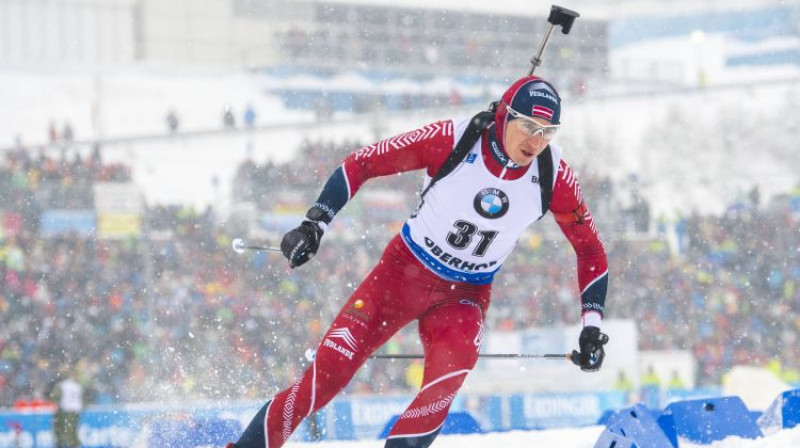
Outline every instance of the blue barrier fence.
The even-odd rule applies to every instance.
[[[158,405],[95,406],[82,413],[79,432],[84,448],[105,448],[137,446],[155,446],[152,437],[160,436],[162,441],[168,439],[168,435],[159,436],[163,431],[185,434],[185,438],[200,441],[205,440],[201,433],[211,426],[229,429],[231,420],[238,422],[240,428],[247,424],[263,403],[254,401],[227,403],[223,405],[203,404],[172,406]],[[588,425],[595,424],[604,412],[624,406],[624,394],[619,392],[564,393],[468,396],[457,396],[451,407],[451,412],[467,412],[473,416],[484,432],[517,429],[536,429]],[[392,416],[402,413],[411,400],[412,396],[392,396],[388,397],[357,397],[335,400],[301,425],[293,437],[295,441],[376,439]],[[48,412],[0,412],[0,448],[11,447],[30,448],[48,448],[53,446],[52,414]]]
[[[755,438],[765,433],[795,426],[800,422],[800,389],[780,394],[758,421],[738,397],[714,397],[672,401],[664,410],[649,408],[642,403],[625,409],[625,394],[620,392],[566,393],[460,396],[451,405],[451,415],[461,414],[463,422],[453,422],[455,433],[469,427],[481,432],[553,428],[605,424],[605,428],[594,448],[680,447],[682,440],[706,444],[732,436]],[[263,403],[254,401],[214,404],[94,406],[82,414],[79,433],[84,447],[93,448],[132,447],[186,448],[200,446],[220,446],[237,436]],[[411,400],[411,396],[351,397],[337,399],[304,422],[292,438],[296,441],[374,439],[387,430],[387,422],[402,412]],[[52,412],[0,412],[0,448],[47,448],[53,446]],[[686,397],[710,392],[685,392]]]

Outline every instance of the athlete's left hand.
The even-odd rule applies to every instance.
[[[573,350],[570,359],[574,364],[580,366],[581,370],[589,372],[598,371],[602,366],[605,354],[603,346],[608,343],[609,339],[607,335],[601,332],[599,328],[594,326],[587,326],[583,328],[579,337],[579,344],[580,352]]]

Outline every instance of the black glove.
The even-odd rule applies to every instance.
[[[281,250],[284,255],[289,261],[290,268],[294,268],[302,265],[311,259],[316,253],[319,247],[323,231],[318,222],[305,220],[296,228],[285,234],[281,243]]]
[[[579,344],[580,352],[573,350],[570,359],[574,364],[580,366],[581,370],[589,372],[597,371],[601,368],[605,354],[603,346],[608,343],[609,339],[607,335],[601,332],[599,328],[594,326],[587,326],[582,329],[579,338]]]

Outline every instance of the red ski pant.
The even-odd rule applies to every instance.
[[[389,439],[422,437],[431,441],[443,423],[451,403],[469,371],[473,368],[477,360],[482,336],[484,315],[489,306],[491,285],[473,285],[444,280],[420,263],[398,235],[389,244],[379,262],[341,309],[324,336],[313,362],[299,380],[290,387],[277,394],[268,406],[264,422],[265,446],[271,448],[281,447],[305,417],[322,407],[344,388],[369,356],[399,330],[416,318],[419,322],[419,332],[425,356],[423,383],[419,392],[390,432]]]

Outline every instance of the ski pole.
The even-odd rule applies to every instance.
[[[573,353],[560,354],[531,354],[509,353],[493,353],[489,354],[479,354],[478,358],[499,359],[540,359],[563,360],[568,360],[575,363],[574,357],[577,356]],[[368,357],[371,359],[423,359],[426,357],[421,354],[375,354]],[[310,361],[313,361],[316,355],[316,351],[312,349],[307,349],[304,354],[305,358]]]
[[[569,360],[571,355],[572,354],[531,354],[509,353],[492,353],[490,354],[479,354],[478,358],[501,359],[537,359]],[[371,359],[424,359],[425,356],[421,354],[378,354],[370,356]]]

